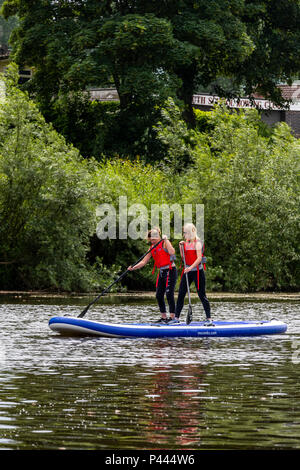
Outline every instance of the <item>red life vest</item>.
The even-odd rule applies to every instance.
[[[154,267],[160,268],[168,265],[172,264],[171,260],[170,255],[162,246],[162,244],[161,243],[158,247],[154,248],[151,252],[152,256],[154,259]]]
[[[196,242],[195,241],[192,241],[188,242],[184,242],[184,251],[185,261],[187,266],[191,266],[195,261],[198,257],[197,252],[195,246]],[[199,291],[199,264],[201,264],[202,262],[204,270],[206,270],[206,265],[205,263],[206,259],[203,255],[204,255],[204,244],[202,247],[202,257],[201,263],[200,262],[197,266],[197,281],[198,289]],[[184,271],[184,268],[183,268],[181,276],[181,279]]]
[[[156,267],[159,268],[167,266],[169,266],[169,269],[172,269],[172,264],[173,262],[170,255],[163,247],[163,243],[154,248],[151,252],[151,254],[154,259],[154,265],[153,269],[152,274],[154,274]],[[156,282],[156,286],[157,286],[159,277],[159,273],[158,273]],[[168,281],[169,275],[168,273],[167,279],[167,283],[168,285]]]

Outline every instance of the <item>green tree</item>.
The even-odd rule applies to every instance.
[[[43,112],[47,111],[61,93],[82,90],[91,85],[112,85],[117,88],[120,99],[120,112],[112,129],[113,141],[127,142],[123,152],[135,155],[141,152],[150,158],[161,149],[154,147],[152,126],[159,117],[158,109],[168,96],[177,97],[184,104],[183,117],[193,127],[195,123],[191,97],[199,85],[205,86],[221,77],[229,78],[235,91],[242,86],[249,97],[256,91],[261,91],[277,103],[282,103],[282,98],[276,85],[279,80],[288,80],[300,70],[298,49],[299,39],[299,15],[300,9],[298,0],[224,0],[208,2],[204,0],[141,0],[103,1],[89,0],[82,2],[77,0],[56,2],[52,0],[6,0],[3,9],[5,17],[17,14],[21,21],[12,38],[15,61],[21,65],[26,64],[35,68],[35,75],[31,85],[42,107]],[[219,91],[225,95],[232,92],[219,81]]]
[[[126,150],[122,149],[121,142],[118,142],[119,146],[118,149],[115,141],[112,130],[116,128],[116,123],[119,113],[119,102],[100,102],[89,98],[88,94],[79,91],[66,95],[61,93],[51,107],[47,109],[44,113],[48,121],[54,123],[56,130],[61,134],[78,149],[83,157],[87,157],[94,156],[97,160],[101,160],[105,152],[111,151],[111,155],[117,154],[121,154]],[[122,147],[126,147],[126,143]]]
[[[17,18],[13,16],[6,20],[4,19],[2,15],[0,15],[0,47],[6,49],[8,48],[10,35],[13,29],[16,27],[17,23]],[[0,0],[0,8],[2,7],[4,0]]]
[[[245,95],[251,97],[253,93],[258,92],[280,106],[286,105],[277,82],[284,82],[291,83],[292,79],[299,76],[300,66],[299,46],[300,40],[300,0],[274,0],[270,1],[252,0],[245,1],[244,21],[247,26],[247,32],[253,41],[254,47],[252,54],[245,58],[243,62],[234,66],[233,71],[234,82],[243,84]]]
[[[142,218],[144,208],[148,209],[144,221],[151,228],[151,204],[159,205],[172,203],[170,191],[171,182],[168,174],[150,164],[146,164],[138,159],[134,161],[119,159],[101,161],[97,167],[95,174],[95,179],[97,186],[97,192],[101,197],[101,203],[107,203],[116,209],[116,238],[103,240],[94,235],[92,242],[92,259],[99,256],[106,265],[115,264],[122,265],[125,269],[137,259],[149,248],[145,240],[147,228],[144,232],[144,226],[137,224],[136,230],[141,232],[141,239],[130,239],[130,223],[135,224],[138,218]],[[137,272],[129,273],[123,281],[125,285],[134,290],[140,289],[142,290],[153,289],[155,280],[152,274],[153,263],[149,263],[147,267]],[[126,198],[128,208],[137,207],[134,216],[127,214],[128,237],[124,239],[119,239],[119,222],[120,218],[119,207],[119,200],[121,196]],[[142,205],[143,211],[139,210],[138,204]]]
[[[158,111],[157,107],[176,89],[177,77],[167,72],[164,66],[173,43],[172,28],[168,22],[153,15],[109,14],[105,6],[107,2],[41,2],[25,2],[15,4],[5,4],[4,11],[7,16],[14,11],[18,12],[20,17],[20,25],[13,34],[14,58],[18,64],[26,64],[34,67],[35,73],[29,88],[35,95],[45,116],[51,119],[53,115],[53,107],[57,108],[57,101],[65,101],[64,95],[72,101],[73,92],[81,91],[92,85],[112,85],[116,87],[120,98],[120,111],[115,116],[114,125],[110,126],[110,151],[114,153],[131,154],[149,154],[152,137],[152,123]],[[116,142],[124,144],[116,149]]]
[[[66,144],[65,139],[54,131],[51,125],[47,124],[34,103],[15,86],[19,76],[16,68],[13,64],[2,78],[5,82],[6,94],[1,99],[0,108],[0,279],[2,288],[23,288],[32,289],[51,288],[67,290],[76,290],[92,288],[96,283],[96,273],[89,265],[86,258],[89,248],[89,240],[96,227],[95,208],[96,187],[92,175],[94,170],[93,163],[82,159],[74,147]]]
[[[201,144],[195,153],[195,164],[189,171],[189,179],[190,183],[186,198],[190,202],[202,202],[205,206],[205,235],[207,240],[206,247],[212,259],[214,268],[219,268],[222,273],[220,280],[225,289],[238,291],[265,290],[292,290],[299,289],[300,282],[299,259],[300,233],[299,202],[299,141],[292,137],[290,128],[284,123],[278,124],[269,138],[261,135],[259,113],[255,110],[231,112],[222,105],[217,107],[208,117],[210,124],[210,133],[202,135]]]

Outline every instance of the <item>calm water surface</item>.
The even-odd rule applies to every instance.
[[[51,316],[68,314],[77,316],[90,300],[20,300],[3,300],[0,309],[1,328],[0,335],[0,449],[195,449],[300,449],[300,389],[299,385],[300,351],[300,325],[299,302],[212,302],[213,318],[223,320],[251,320],[276,318],[288,322],[288,331],[283,335],[243,338],[118,339],[114,338],[63,338],[49,329],[48,322]],[[125,299],[116,303],[100,303],[90,310],[85,318],[123,322],[157,318],[157,306],[149,300],[129,302]],[[193,310],[195,320],[204,318],[199,305],[195,304]]]

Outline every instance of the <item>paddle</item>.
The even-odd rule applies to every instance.
[[[188,279],[188,273],[185,273],[186,277],[187,288],[188,294],[189,305],[187,314],[186,319],[186,323],[187,325],[191,323],[192,319],[192,309],[191,302],[190,289]],[[186,263],[185,259],[184,248],[182,250],[180,244],[180,249],[182,256],[184,264],[184,269],[186,269]]]
[[[120,275],[118,279],[117,279],[105,289],[91,302],[88,305],[78,316],[78,318],[82,318],[87,312],[92,305],[99,300],[99,298],[109,291],[113,285],[120,281],[130,270],[127,269],[127,270]],[[136,266],[139,262],[143,260],[151,251],[161,243],[165,240],[162,239],[154,245],[133,264],[132,267]]]

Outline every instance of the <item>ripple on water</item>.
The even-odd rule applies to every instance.
[[[6,304],[1,306],[0,367],[0,448],[37,449],[140,449],[144,448],[155,449],[264,449],[287,448],[299,449],[300,422],[298,382],[299,367],[293,360],[300,331],[300,322],[295,320],[298,309],[296,303],[232,302],[212,303],[214,317],[223,320],[275,318],[286,320],[288,324],[288,333],[272,337],[238,338],[123,339],[113,338],[63,338],[48,329],[48,319],[54,315],[79,315],[82,305]],[[156,318],[157,310],[154,304],[98,305],[89,313],[89,317],[96,320],[125,321],[142,321],[149,317]],[[204,317],[199,308],[194,306],[194,318]]]

